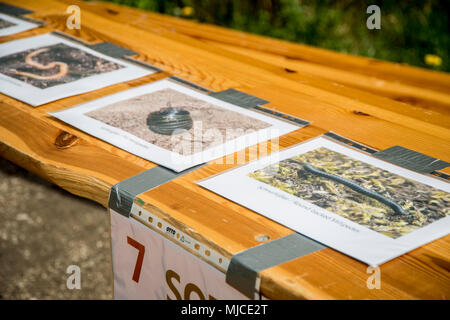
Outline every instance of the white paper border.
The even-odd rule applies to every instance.
[[[58,112],[50,113],[55,117],[92,135],[129,152],[178,172],[202,163],[210,161],[238,151],[261,142],[275,138],[300,128],[300,127],[226,102],[204,94],[169,80],[164,79],[158,81],[127,90],[68,109]],[[229,141],[225,143],[188,156],[184,156],[157,146],[135,136],[119,128],[113,127],[85,115],[87,113],[114,103],[157,91],[169,88],[212,104],[218,107],[239,113],[265,122],[272,126],[250,133]]]
[[[124,68],[101,74],[91,76],[67,83],[54,86],[49,88],[41,89],[17,79],[10,77],[0,73],[0,80],[1,92],[5,94],[34,106],[40,105],[63,98],[95,90],[119,83],[142,77],[154,73],[155,71],[133,65],[122,60],[105,55],[82,45],[48,33],[36,36],[13,41],[0,44],[0,57],[31,49],[53,45],[61,43],[76,48],[100,58],[122,65]]]
[[[401,176],[450,193],[450,184],[445,182],[389,163],[337,143],[323,137],[318,137],[280,152],[278,159],[273,159],[265,162],[261,159],[214,176],[197,182],[201,186],[290,228],[370,265],[376,266],[448,234],[450,230],[450,216],[445,217],[417,230],[395,239],[389,237],[310,203],[295,196],[247,176],[247,174],[296,155],[302,154],[320,147],[327,148]],[[354,228],[357,232],[349,231],[347,227]],[[294,200],[306,209],[294,204]],[[259,190],[258,187],[264,187],[265,191]],[[341,223],[347,226],[342,228]]]

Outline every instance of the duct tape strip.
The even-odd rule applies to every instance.
[[[254,298],[255,292],[259,292],[259,272],[269,268],[308,254],[319,250],[326,247],[322,244],[302,235],[298,233],[294,233],[289,235],[263,244],[233,255],[226,274],[226,282],[250,298]]]
[[[292,116],[288,114],[277,111],[272,110],[264,107],[258,106],[256,106],[252,109],[257,110],[274,117],[285,121],[291,122],[302,127],[309,125],[312,122],[296,117]]]
[[[59,31],[52,31],[51,34],[68,40],[74,42],[75,42],[84,46],[90,47],[90,44],[73,36],[67,34]]]
[[[109,200],[109,207],[119,213],[127,217],[129,217],[134,200],[138,195],[148,191],[165,183],[194,170],[204,165],[202,164],[178,173],[163,167],[157,166],[120,182],[113,186],[110,191]]]
[[[19,7],[12,5],[4,3],[0,3],[0,12],[6,14],[16,16],[20,16],[33,13],[33,11]]]
[[[435,171],[431,173],[433,175],[444,180],[449,181],[450,181],[450,175],[443,172],[437,171]]]
[[[232,104],[240,106],[244,108],[253,108],[257,106],[269,103],[269,101],[256,97],[234,89],[228,89],[223,91],[215,92],[211,92],[210,95],[216,98]]]
[[[394,146],[389,148],[375,153],[374,156],[381,159],[412,170],[427,174],[431,173],[437,170],[441,170],[450,166],[450,163],[406,148],[399,146]]]
[[[203,259],[223,272],[225,272],[229,265],[230,260],[221,253],[209,246],[197,240],[193,237],[172,224],[152,213],[142,208],[138,203],[134,203],[131,209],[130,217],[133,218],[153,230],[161,234],[187,250],[199,256]]]
[[[431,174],[444,180],[450,180],[450,175],[443,172],[436,171],[448,167],[450,163],[423,154],[400,146],[396,146],[380,151],[361,144],[332,132],[326,132],[324,135],[337,141],[370,154],[373,156],[378,158],[406,168],[411,170],[426,174]]]
[[[175,81],[183,85],[185,85],[205,93],[210,94],[212,91],[208,89],[191,82],[187,80],[180,78],[176,76],[171,76],[169,79],[173,81]]]

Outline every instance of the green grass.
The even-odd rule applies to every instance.
[[[286,40],[347,53],[413,65],[426,68],[449,72],[450,23],[446,6],[448,1],[374,1],[367,2],[361,1],[303,0],[147,0],[108,0],[110,1],[143,9],[186,18]],[[366,9],[369,4],[377,4],[381,9],[381,30],[368,30],[366,26],[367,14]],[[425,57],[428,53],[440,57],[441,63],[426,64]]]

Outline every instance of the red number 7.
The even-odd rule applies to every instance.
[[[138,254],[134,271],[132,279],[133,280],[138,283],[139,281],[144,256],[145,252],[145,246],[133,239],[128,236],[127,237],[127,243],[132,246],[138,250]]]

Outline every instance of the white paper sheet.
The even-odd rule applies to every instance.
[[[35,28],[39,26],[38,24],[34,23],[15,17],[1,13],[0,14],[0,26],[2,23],[6,26],[0,28],[0,36],[5,36],[10,35],[28,30]]]
[[[425,175],[391,164],[322,137],[318,137],[282,151],[278,154],[278,158],[261,159],[198,182],[199,185],[307,236],[370,265],[379,265],[427,243],[447,235],[450,230],[450,184],[439,179]],[[319,176],[305,169],[304,162],[316,169],[342,177],[372,192],[379,194],[393,202],[390,206],[374,198],[365,195],[331,179]],[[403,213],[394,209],[396,204],[402,207]]]
[[[34,106],[39,105],[63,98],[99,89],[111,85],[145,76],[155,72],[121,60],[113,58],[90,49],[82,45],[51,34],[45,34],[36,36],[8,42],[0,44],[0,91],[5,94]]]
[[[178,172],[202,163],[213,160],[268,140],[275,138],[300,128],[298,126],[228,103],[175,83],[169,80],[162,80],[124,91],[59,112],[50,113],[55,117],[82,130],[129,152]],[[149,114],[168,107],[189,109],[193,124],[191,129],[183,133],[170,136],[157,134],[148,127],[147,118]],[[236,135],[228,134],[235,131]]]

